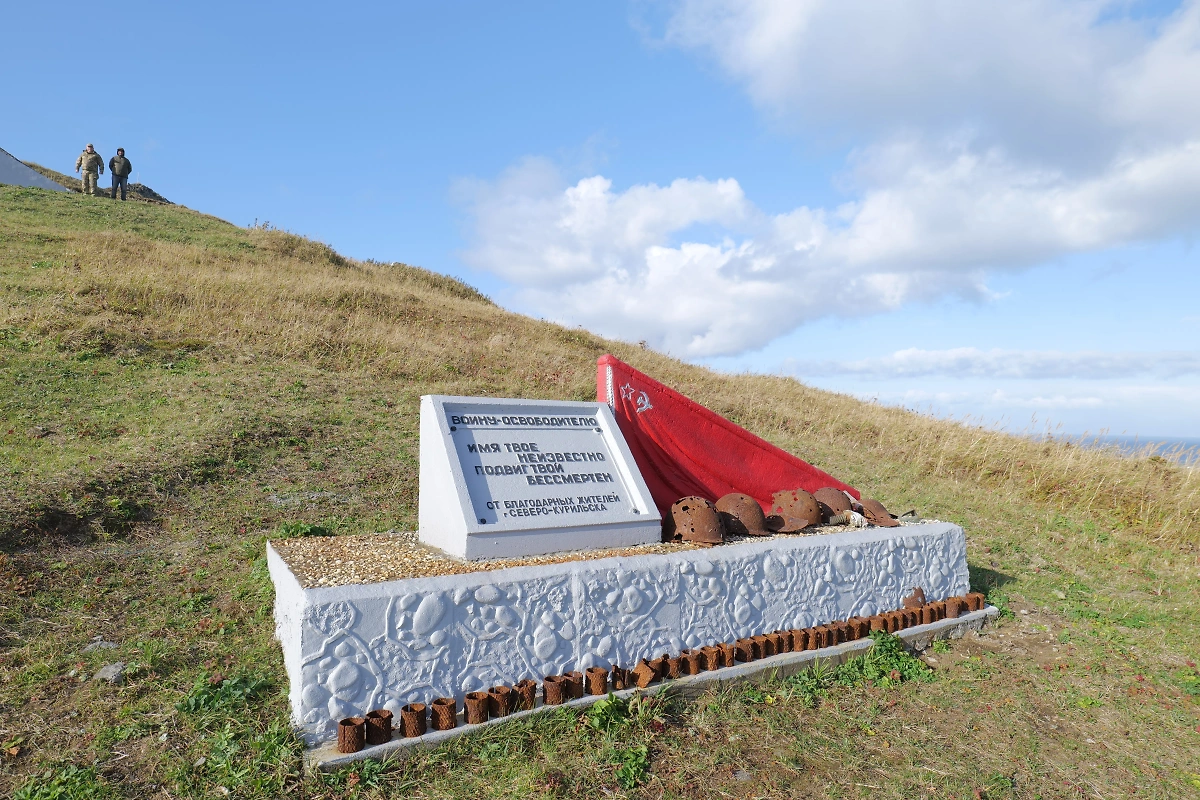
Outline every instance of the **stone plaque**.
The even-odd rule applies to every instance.
[[[454,555],[471,559],[524,556],[570,550],[621,547],[660,540],[661,519],[608,405],[601,403],[458,397],[430,395],[421,398],[420,443],[419,539]]]

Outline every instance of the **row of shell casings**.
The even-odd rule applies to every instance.
[[[984,608],[985,598],[981,593],[972,593],[924,605],[802,629],[781,630],[700,648],[684,650],[677,656],[663,655],[653,659],[642,659],[631,669],[611,668],[613,689],[644,688],[658,680],[672,679],[733,666],[739,662],[748,662],[784,653],[819,649],[867,637],[874,631],[896,632],[917,625],[926,624]]]
[[[512,712],[533,709],[536,705],[538,683],[531,679],[524,679],[513,686],[497,685],[486,691],[469,692],[465,696],[463,706],[463,721],[469,725],[507,716]],[[362,717],[348,717],[338,722],[338,751],[344,753],[358,752],[365,746],[385,743],[392,738],[392,712],[385,710],[375,710]],[[585,690],[591,694],[602,695],[608,692],[609,669],[605,667],[589,667],[585,673],[575,672],[546,676],[542,685],[544,705],[557,705],[583,696]],[[434,730],[448,730],[457,727],[459,714],[457,701],[449,696],[432,700],[428,707],[423,703],[409,703],[401,709],[400,731],[405,738],[418,737],[425,734],[430,726]]]
[[[554,706],[589,695],[604,695],[611,689],[645,688],[657,681],[693,675],[784,653],[818,649],[868,637],[872,631],[896,632],[912,626],[960,616],[984,608],[984,594],[973,593],[923,605],[801,629],[782,630],[695,649],[686,649],[676,656],[665,654],[653,659],[641,659],[633,668],[591,666],[585,670],[545,676],[541,686],[543,705]],[[536,707],[538,682],[526,678],[513,686],[497,685],[486,691],[476,691],[465,694],[463,716],[465,724],[478,724]],[[366,716],[341,719],[338,724],[338,752],[355,753],[367,745],[382,744],[392,739],[392,712],[382,709],[369,712]],[[458,726],[459,709],[455,698],[441,697],[429,704],[411,703],[401,709],[400,731],[405,738],[424,736],[430,726],[435,730],[449,730]]]

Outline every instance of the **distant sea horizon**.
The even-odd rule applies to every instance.
[[[1142,456],[1157,455],[1190,466],[1200,464],[1200,437],[1147,436],[1143,435],[1077,435],[1063,434],[1049,437],[1061,441],[1069,441],[1084,447],[1112,448],[1124,455],[1137,455]]]

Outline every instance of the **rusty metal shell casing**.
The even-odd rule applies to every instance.
[[[576,670],[563,673],[563,677],[568,681],[569,699],[577,699],[582,697],[584,693],[584,677],[582,672]]]
[[[377,709],[368,713],[365,719],[366,727],[365,731],[366,743],[372,745],[382,744],[391,741],[393,713],[386,709]]]
[[[608,693],[609,671],[606,667],[592,666],[585,669],[586,683],[586,690],[588,695],[603,695]]]
[[[457,704],[455,698],[441,697],[432,701],[431,706],[432,726],[434,730],[449,730],[457,727]]]
[[[489,720],[490,696],[486,691],[474,691],[466,694],[464,702],[466,711],[465,716],[467,724],[480,724]]]
[[[845,514],[852,510],[850,498],[842,491],[831,487],[825,487],[817,490],[813,496],[821,508],[823,520],[827,523],[833,517]]]
[[[364,717],[350,717],[339,720],[337,730],[337,749],[339,753],[353,753],[362,750],[365,744],[366,730],[365,732],[366,723]]]
[[[777,531],[783,533],[795,533],[807,527],[821,524],[822,520],[821,508],[814,496],[803,489],[777,491],[773,496],[771,515],[782,519],[782,524]]]
[[[720,651],[720,665],[723,667],[732,667],[736,665],[736,645],[725,642],[716,645]]]
[[[768,529],[766,517],[762,508],[756,500],[748,495],[740,493],[730,493],[720,498],[715,505],[726,531],[740,535],[767,536],[774,532]]]
[[[514,685],[514,710],[529,710],[535,708],[536,702],[537,682],[531,679],[523,679]]]
[[[558,705],[563,703],[568,700],[570,695],[569,682],[563,676],[555,675],[546,675],[543,681],[543,701],[545,705]]]
[[[872,499],[863,499],[861,502],[863,515],[871,524],[882,527],[895,527],[901,524],[890,515],[885,506],[879,501]]]
[[[427,711],[425,703],[410,703],[401,708],[401,727],[405,738],[413,738],[424,735],[427,729]]]
[[[509,686],[499,685],[488,690],[489,698],[489,713],[492,718],[497,718],[507,716],[512,709],[513,692]]]
[[[670,535],[663,538],[710,545],[722,543],[724,539],[724,528],[717,508],[710,500],[696,496],[688,496],[680,499],[671,506],[670,513],[664,523],[665,529]]]
[[[686,673],[684,667],[684,660],[681,656],[667,657],[667,665],[665,677],[671,679],[677,679]]]

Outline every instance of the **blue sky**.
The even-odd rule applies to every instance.
[[[174,201],[245,225],[258,220],[323,240],[350,256],[402,261],[464,277],[512,309],[653,346],[722,369],[792,374],[815,385],[944,414],[1001,422],[1016,431],[1049,422],[1072,434],[1105,429],[1151,436],[1200,436],[1200,294],[1195,237],[1200,228],[1200,5],[1178,3],[1020,1],[881,5],[817,0],[634,2],[625,4],[493,3],[397,4],[24,4],[7,10],[0,73],[6,76],[0,148],[68,173],[85,141],[107,154],[124,145],[140,179]]]

